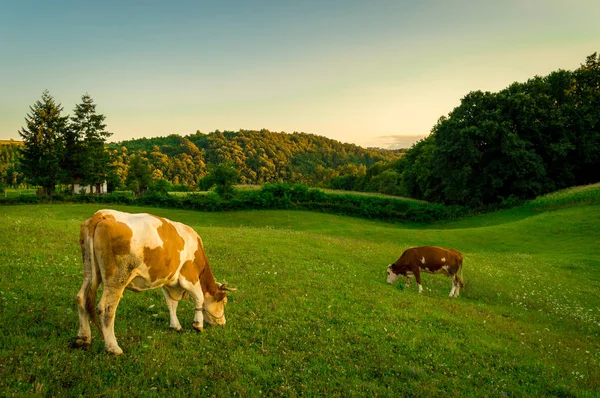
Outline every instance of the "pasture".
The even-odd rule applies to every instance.
[[[177,314],[186,332],[178,333],[169,328],[168,311],[160,290],[137,293],[126,291],[117,311],[115,331],[125,355],[116,358],[106,353],[98,329],[93,329],[93,343],[88,351],[69,347],[79,329],[75,299],[83,278],[78,242],[79,224],[104,205],[92,204],[2,206],[0,212],[0,395],[183,396],[530,396],[590,396],[600,394],[600,204],[564,205],[546,213],[530,206],[448,223],[425,226],[399,225],[303,211],[255,211],[212,213],[137,207],[111,206],[117,210],[154,213],[190,225],[201,235],[215,278],[239,289],[229,295],[225,328],[208,327],[200,334],[191,328],[194,309],[190,299],[182,301]],[[458,299],[447,298],[452,282],[439,275],[423,275],[424,294],[419,295],[414,282],[409,290],[386,284],[386,265],[395,261],[406,248],[419,245],[437,245],[455,248],[463,252],[466,288]]]

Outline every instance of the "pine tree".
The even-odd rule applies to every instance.
[[[106,139],[112,134],[106,131],[104,121],[106,116],[96,113],[96,105],[90,95],[86,93],[82,98],[82,102],[74,108],[69,130],[64,164],[72,181],[79,179],[82,185],[89,185],[99,183],[106,179],[109,169],[110,160],[109,155],[104,146]]]
[[[42,98],[30,107],[30,111],[25,118],[26,127],[22,127],[19,131],[24,143],[22,150],[22,171],[24,176],[31,184],[43,186],[45,194],[52,195],[55,190],[55,186],[62,179],[61,158],[63,147],[63,136],[67,127],[67,116],[61,116],[62,106],[56,103],[54,99],[46,89],[42,94]]]

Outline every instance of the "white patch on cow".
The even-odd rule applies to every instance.
[[[387,283],[391,284],[395,282],[398,279],[399,275],[394,273],[391,267],[393,266],[391,265],[390,264],[387,268]]]
[[[424,255],[420,260],[422,264],[425,264],[426,262]]]
[[[146,213],[130,214],[114,210],[103,210],[102,213],[112,215],[116,221],[127,225],[132,231],[133,235],[131,241],[131,251],[143,258],[143,248],[153,249],[162,246],[163,242],[158,233],[157,228],[161,226],[162,222],[157,218]],[[138,240],[138,237],[143,237],[143,242]]]
[[[443,267],[442,265],[442,269],[444,269],[447,273],[449,269],[449,266],[448,265],[444,265]]]
[[[451,291],[449,295],[449,297],[453,297],[456,289],[456,285],[453,283]]]
[[[446,261],[445,257],[442,257],[441,260],[441,262],[446,262]]]
[[[420,284],[418,284],[419,288],[419,293],[422,293],[423,289],[422,285]]]

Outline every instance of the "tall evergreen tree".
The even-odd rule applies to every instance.
[[[24,143],[22,150],[22,171],[26,179],[33,185],[43,186],[45,194],[50,195],[54,193],[56,184],[60,182],[62,176],[61,161],[61,156],[63,145],[63,135],[67,126],[67,116],[61,116],[62,106],[56,103],[54,99],[46,89],[42,94],[42,98],[30,107],[30,111],[25,118],[26,127],[22,127],[19,131]]]
[[[104,146],[106,139],[113,134],[106,131],[105,116],[96,113],[96,105],[90,95],[86,93],[82,98],[82,102],[74,108],[68,133],[65,148],[64,166],[69,172],[69,177],[74,181],[78,179],[83,185],[87,185],[99,183],[106,179],[109,169],[110,160],[109,155]]]

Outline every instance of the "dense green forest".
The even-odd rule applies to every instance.
[[[324,186],[347,185],[339,188],[354,188],[354,184],[347,184],[346,179],[360,179],[365,177],[369,168],[376,164],[385,164],[400,158],[402,150],[365,149],[352,144],[347,144],[320,136],[302,133],[289,134],[280,132],[241,130],[237,132],[225,132],[217,131],[207,134],[199,132],[185,137],[173,134],[166,137],[137,139],[109,145],[115,161],[116,175],[112,182],[116,187],[120,184],[132,158],[138,158],[150,167],[153,181],[164,179],[172,184],[193,187],[198,186],[199,180],[207,174],[211,165],[229,163],[240,172],[240,184],[262,184],[270,182],[280,182],[303,183],[314,186]]]
[[[110,190],[130,189],[138,193],[159,185],[162,190],[194,190],[210,188],[205,177],[218,165],[227,164],[239,173],[239,184],[258,184],[284,182],[347,190],[376,192],[474,208],[532,198],[545,193],[576,185],[600,182],[600,58],[595,52],[575,71],[558,70],[542,77],[538,76],[495,93],[478,91],[468,93],[451,113],[440,118],[428,137],[406,150],[367,149],[311,134],[244,130],[193,134],[185,136],[174,134],[165,137],[147,138],[106,144],[107,168],[94,167],[95,172],[79,173],[89,179],[102,177],[108,180]],[[0,176],[4,187],[33,181],[22,171],[19,146],[5,141],[9,145],[0,145]],[[83,124],[72,117],[70,126],[78,127],[81,143],[92,142],[82,146],[94,149],[108,134],[103,129],[104,116],[96,114],[92,107],[87,117],[100,119],[96,127],[84,134]],[[63,184],[79,175],[77,166],[62,176]],[[85,159],[100,157],[87,155],[79,164],[90,164]],[[69,157],[63,156],[63,165]]]
[[[527,199],[567,187],[592,183],[600,181],[600,58],[595,52],[575,71],[558,70],[543,77],[537,76],[523,83],[515,83],[497,93],[476,91],[468,94],[461,100],[461,104],[447,116],[440,118],[429,136],[412,147],[397,166],[401,176],[400,193],[417,199],[476,207],[509,199]]]

